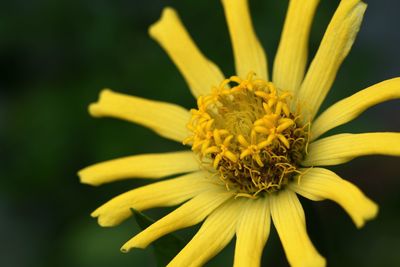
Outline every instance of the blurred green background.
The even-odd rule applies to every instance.
[[[176,8],[193,37],[205,54],[220,65],[226,75],[234,74],[231,47],[220,1],[210,0],[197,1],[125,0],[116,1],[94,0],[71,1],[63,0],[17,0],[0,2],[0,128],[1,156],[0,167],[0,267],[74,266],[83,267],[154,266],[155,262],[151,249],[137,250],[125,255],[119,251],[121,245],[139,231],[133,218],[114,228],[100,228],[88,214],[111,197],[148,182],[140,179],[109,184],[96,188],[80,184],[76,172],[83,167],[100,161],[147,152],[159,152],[184,149],[181,145],[162,139],[151,131],[123,121],[89,118],[86,105],[96,100],[99,90],[105,87],[139,96],[176,103],[188,108],[193,107],[194,102],[180,74],[157,44],[148,37],[147,30],[149,25],[157,20],[163,7],[170,5]],[[309,232],[316,247],[327,259],[330,266],[400,266],[400,199],[399,158],[373,156],[354,160],[348,164],[332,168],[339,174],[355,183],[380,205],[380,213],[377,219],[367,224],[365,228],[357,230],[343,210],[332,202],[312,203],[303,199]],[[400,75],[399,1],[376,0],[370,1],[361,31],[350,55],[342,66],[325,106],[377,82]],[[269,56],[271,66],[278,43],[288,1],[251,0],[253,20],[258,34]],[[391,101],[372,108],[354,121],[331,132],[400,131],[400,101]],[[310,56],[314,54],[322,35],[338,1],[322,0],[312,31],[310,46]],[[263,257],[263,266],[288,266],[276,234],[273,229]],[[232,266],[233,242],[223,252],[210,262],[207,266]],[[145,213],[155,218],[162,216],[168,209],[157,209]],[[186,240],[190,239],[197,227],[180,233]]]

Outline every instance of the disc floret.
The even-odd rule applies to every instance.
[[[255,78],[255,73],[251,73],[244,79],[234,76],[225,80],[217,87],[213,88],[210,95],[199,97],[197,102],[198,108],[191,110],[192,116],[188,124],[191,134],[184,142],[192,145],[192,149],[200,158],[204,164],[213,168],[229,190],[236,190],[238,195],[244,196],[255,197],[260,194],[271,193],[279,190],[291,180],[295,174],[299,173],[298,167],[305,154],[305,150],[308,139],[308,127],[302,123],[299,114],[290,111],[292,95],[288,92],[276,88],[273,83]]]

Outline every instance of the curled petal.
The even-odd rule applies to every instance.
[[[161,219],[157,221],[124,244],[121,250],[124,252],[128,252],[132,247],[142,248],[146,247],[155,240],[165,235],[174,231],[194,225],[202,221],[219,206],[233,196],[233,194],[227,191],[222,187],[218,188],[214,188],[198,195]]]
[[[334,104],[321,114],[312,124],[311,133],[312,133],[311,138],[314,140],[324,133],[336,127],[346,123],[357,117],[367,109],[382,102],[394,99],[400,99],[400,78],[394,78],[374,85],[358,92],[357,93]]]
[[[320,0],[291,0],[289,6],[287,13],[286,18],[273,68],[273,83],[279,88],[294,92],[298,89],[303,79],[308,57],[308,44],[310,31],[315,12]]]
[[[132,178],[160,178],[181,173],[184,173],[199,170],[199,162],[195,158],[193,152],[189,151],[183,151],[181,152],[176,152],[153,154],[147,154],[131,156],[98,163],[80,170],[78,174],[82,183],[84,183],[97,186],[105,183]]]
[[[149,30],[150,36],[158,42],[167,53],[180,71],[188,84],[194,96],[206,95],[210,93],[213,86],[217,86],[220,82],[224,80],[224,76],[217,66],[203,55],[193,41],[183,25],[175,10],[169,7],[165,8],[159,21],[152,25]]]
[[[186,125],[190,118],[190,112],[183,108],[177,105],[130,96],[114,92],[108,89],[106,89],[101,92],[99,101],[90,105],[89,110],[90,114],[95,117],[112,117],[140,124],[151,129],[160,135],[166,138],[181,142],[188,136]]]
[[[234,267],[256,267],[260,266],[263,249],[268,238],[270,230],[270,214],[268,198],[261,198],[256,200],[248,199],[243,208],[243,211],[238,222],[236,232],[237,239],[236,240]]]
[[[353,184],[341,178],[331,171],[321,168],[312,168],[305,173],[299,180],[292,183],[289,186],[292,190],[301,195],[312,200],[317,201],[328,199],[335,201],[346,210],[358,228],[362,227],[365,223],[365,221],[375,218],[378,212],[378,206],[368,198]]]
[[[117,225],[132,215],[131,212],[131,208],[141,211],[151,208],[158,207],[164,207],[177,205],[195,196],[204,191],[208,190],[213,187],[221,187],[221,185],[214,184],[210,179],[206,178],[206,172],[196,172],[176,178],[147,185],[124,193],[112,199],[94,211],[91,215],[93,217],[98,217],[98,221],[101,226],[107,227]]]
[[[240,215],[244,199],[233,199],[228,201],[215,210],[205,221],[200,229],[192,239],[168,265],[169,267],[194,266],[201,266],[211,258],[218,253],[228,244],[235,234],[236,225]]]
[[[236,71],[239,77],[243,78],[247,76],[250,71],[254,71],[257,75],[259,77],[268,81],[267,63],[265,53],[255,33],[252,25],[248,3],[248,0],[222,0],[223,6],[225,11],[225,15],[228,25],[234,52]]]
[[[306,231],[305,216],[301,205],[295,193],[289,190],[283,190],[278,193],[270,196],[270,205],[271,213],[274,225],[277,231],[289,262],[292,267],[322,267],[326,266],[326,261],[317,251],[314,247],[309,238]]]
[[[334,81],[340,66],[348,54],[353,44],[360,27],[364,13],[366,9],[367,5],[359,0],[342,0],[339,5],[326,31],[319,48],[311,64],[303,82],[300,88],[297,96],[303,108],[304,112],[308,112],[307,116],[311,121],[317,112],[322,102],[325,98]]]
[[[370,155],[381,155],[400,156],[400,133],[391,133],[388,132],[384,133],[373,133],[351,134],[340,134],[324,138],[316,141],[310,144],[308,149],[309,153],[307,154],[305,159],[302,163],[303,166],[324,166],[341,164],[349,161],[356,157]]]

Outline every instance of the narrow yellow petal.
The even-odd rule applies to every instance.
[[[118,93],[106,89],[101,92],[99,101],[89,106],[89,111],[92,116],[97,117],[113,117],[140,124],[153,130],[162,136],[176,141],[181,142],[189,135],[186,126],[190,118],[190,112],[180,106],[168,103],[150,100]]]
[[[289,120],[289,121],[282,123],[277,127],[276,132],[279,133],[283,132],[285,130],[294,124],[294,121],[293,120]]]
[[[207,147],[209,148],[205,149],[203,153],[206,154],[215,153],[221,150],[216,146],[210,146],[212,147]]]
[[[328,27],[317,52],[312,62],[298,93],[298,98],[305,111],[309,112],[308,116],[310,120],[314,117],[335,79],[338,70],[341,64],[349,52],[359,30],[363,15],[366,9],[367,5],[359,0],[342,0],[331,21]]]
[[[289,263],[292,267],[322,267],[326,266],[326,261],[316,250],[308,237],[306,229],[305,215],[301,205],[295,193],[289,190],[283,190],[278,193],[270,196],[270,206],[273,222],[282,243],[287,258]]]
[[[286,137],[284,135],[280,134],[277,135],[277,136],[279,140],[283,143],[286,148],[290,148],[290,144]]]
[[[266,127],[260,126],[256,126],[253,128],[255,132],[260,133],[268,134],[269,132],[269,131]]]
[[[171,232],[197,224],[202,221],[219,206],[233,196],[233,194],[229,192],[222,186],[219,188],[215,188],[212,190],[207,191],[198,195],[161,219],[157,221],[124,244],[121,249],[123,252],[127,252],[132,248],[145,248],[155,240]]]
[[[243,146],[246,147],[250,146],[250,145],[244,137],[243,135],[239,134],[237,138],[238,142]]]
[[[237,162],[238,158],[237,159],[237,155],[232,152],[228,150],[224,152],[224,156],[226,157],[233,162]]]
[[[213,183],[211,179],[206,178],[207,174],[206,172],[196,172],[172,179],[155,183],[132,190],[122,194],[112,199],[94,211],[91,215],[93,217],[98,217],[98,221],[100,225],[105,227],[114,226],[131,216],[131,208],[133,208],[140,211],[155,207],[160,207],[173,206],[181,203],[191,198],[204,191],[214,187],[221,187],[221,185]]]
[[[231,143],[234,136],[232,135],[230,135],[226,137],[223,142],[223,145],[227,147],[230,146]]]
[[[314,17],[315,11],[320,1],[318,0],[291,0],[289,6],[287,13],[286,18],[273,68],[273,81],[276,86],[284,90],[295,92],[299,87],[303,79],[308,57],[308,40],[312,22]]]
[[[264,166],[264,163],[263,163],[259,154],[255,154],[254,153],[253,158],[261,168],[262,167]]]
[[[312,124],[311,133],[312,141],[324,133],[338,126],[346,123],[357,117],[367,109],[382,102],[394,99],[400,99],[400,78],[395,78],[393,79],[387,80],[369,87],[357,93],[334,104],[321,114]]]
[[[263,79],[268,80],[267,63],[265,53],[254,31],[249,11],[248,0],[222,0],[223,5],[233,48],[237,75],[244,79],[250,71],[254,71],[258,77]]]
[[[95,186],[114,181],[132,178],[160,178],[181,173],[191,172],[199,170],[199,163],[192,151],[183,151],[181,152],[176,152],[153,154],[146,154],[126,157],[98,163],[80,170],[78,174],[82,183],[93,185]]]
[[[221,154],[217,154],[213,162],[213,165],[214,169],[217,169],[219,164],[222,159],[222,155]]]
[[[271,142],[267,140],[266,140],[264,141],[263,141],[257,144],[257,149],[261,150],[262,149],[270,144]]]
[[[247,149],[243,150],[243,151],[240,155],[240,159],[242,159],[246,157],[247,156],[252,154],[252,151],[250,149]]]
[[[201,151],[204,155],[205,153],[205,151],[209,148],[210,142],[210,140],[207,140],[203,141],[203,142],[201,146]],[[194,146],[193,145],[192,149],[196,148]]]
[[[282,103],[283,102],[279,101],[276,106],[275,108],[275,112],[274,113],[280,116],[281,115],[282,107]]]
[[[217,86],[224,80],[224,76],[217,66],[203,55],[191,38],[174,9],[168,7],[164,9],[160,20],[151,26],[149,30],[150,36],[158,42],[170,57],[177,67],[187,82],[194,96],[206,95],[210,93],[212,86]]]
[[[400,133],[390,133],[373,133],[351,134],[339,134],[318,140],[310,144],[308,150],[309,152],[302,164],[304,166],[324,166],[341,164],[347,162],[356,157],[368,155],[381,155],[400,156]]]
[[[268,199],[266,198],[261,198],[254,200],[249,198],[243,208],[243,211],[238,222],[236,233],[237,238],[236,243],[234,261],[234,267],[256,267],[260,266],[261,259],[263,250],[269,235],[270,229],[270,213]]]
[[[289,184],[289,188],[301,195],[312,200],[318,201],[328,199],[335,201],[346,210],[358,228],[362,227],[365,223],[365,221],[375,218],[378,212],[378,206],[368,198],[353,184],[341,178],[331,171],[323,168],[312,168],[305,173],[299,180]]]
[[[220,252],[232,239],[235,233],[236,225],[245,199],[234,199],[226,202],[215,210],[212,214],[210,214],[194,237],[191,240],[168,265],[170,267],[177,267],[188,266],[186,267],[202,266],[211,258]]]
[[[284,103],[282,107],[282,109],[285,115],[288,117],[290,116],[290,111],[289,107],[287,103]]]
[[[222,144],[221,135],[219,133],[218,129],[214,129],[213,134],[213,135],[216,145],[220,145]]]

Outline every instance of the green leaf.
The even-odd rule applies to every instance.
[[[160,238],[152,243],[153,251],[154,251],[158,266],[166,266],[178,253],[185,245],[185,242],[181,238],[177,236],[172,234],[168,234]],[[153,219],[142,213],[134,209],[131,209],[137,224],[143,230],[155,222]]]

